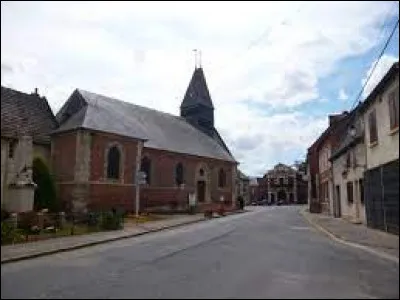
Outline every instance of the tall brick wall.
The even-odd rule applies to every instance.
[[[75,173],[76,151],[76,132],[71,132],[67,133],[61,134],[52,137],[52,168],[57,182],[70,182],[74,180]]]
[[[189,192],[194,192],[196,187],[196,172],[198,172],[199,166],[203,164],[207,167],[209,174],[209,180],[208,185],[211,201],[219,201],[220,196],[224,195],[225,201],[231,202],[233,195],[232,163],[221,161],[215,159],[198,157],[185,154],[174,153],[162,150],[152,149],[144,147],[142,156],[146,156],[151,159],[151,184],[141,188],[141,196],[146,202],[152,204],[173,201],[173,199],[178,197],[179,201],[187,202]],[[175,168],[178,163],[182,163],[184,168],[184,180],[185,184],[183,190],[180,191],[175,182]],[[218,187],[218,172],[222,167],[226,174],[226,185],[223,189]]]
[[[99,184],[91,183],[90,188],[89,196],[90,200],[88,204],[88,209],[110,209],[114,207],[119,207],[123,208],[127,211],[134,211],[135,203],[135,186],[131,184],[120,184],[116,183],[112,184]]]

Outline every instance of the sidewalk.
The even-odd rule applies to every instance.
[[[306,219],[316,227],[329,235],[346,242],[357,245],[364,246],[364,248],[368,248],[378,252],[387,254],[392,257],[399,259],[399,236],[387,233],[382,231],[369,228],[365,225],[361,224],[354,224],[340,218],[336,218],[322,214],[311,213],[305,210],[300,211]]]
[[[123,230],[100,232],[95,233],[66,237],[55,238],[42,241],[23,243],[11,245],[1,246],[1,263],[3,263],[41,256],[80,248],[140,235],[152,232],[205,220],[204,216],[200,213],[195,215],[186,215],[172,216],[168,219],[140,224],[127,223]]]
[[[36,242],[23,243],[12,245],[1,246],[1,264],[5,263],[37,257],[81,248],[103,243],[109,242],[141,235],[162,230],[202,221],[207,220],[203,214],[197,214],[195,215],[171,215],[168,219],[139,224],[130,223],[126,223],[124,229],[116,231],[112,231],[100,232],[75,236],[55,238]],[[227,216],[239,213],[246,211],[235,211],[227,213]]]

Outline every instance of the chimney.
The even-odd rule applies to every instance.
[[[32,94],[37,95],[38,95],[38,88],[36,87],[35,86],[34,93]]]
[[[330,126],[340,120],[347,115],[348,115],[348,111],[343,111],[341,114],[329,115],[329,126]]]

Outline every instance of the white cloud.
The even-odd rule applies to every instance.
[[[340,90],[338,95],[338,99],[344,101],[348,100],[349,97],[343,88],[341,89]]]
[[[393,2],[254,2],[240,2],[56,2],[1,2],[1,48],[2,66],[8,66],[11,71],[2,73],[2,83],[30,93],[36,86],[48,98],[52,108],[57,111],[76,87],[108,95],[176,114],[193,70],[193,48],[201,48],[203,55],[203,65],[216,110],[216,123],[247,174],[262,173],[261,169],[272,166],[279,160],[294,160],[293,153],[302,152],[323,129],[326,118],[314,119],[308,114],[295,111],[302,103],[313,102],[321,106],[321,94],[318,88],[318,80],[331,72],[342,59],[362,54],[380,42],[380,24],[390,9],[394,15]],[[290,114],[268,115],[270,109],[290,110]],[[243,105],[243,99],[266,109],[262,111]]]
[[[388,55],[383,55],[377,64],[376,67],[363,91],[363,98],[366,98],[389,70],[393,63],[399,60],[399,58],[394,56]],[[367,79],[370,75],[376,62],[376,59],[371,65],[362,81],[362,85],[364,85]]]

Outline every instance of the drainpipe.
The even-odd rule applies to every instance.
[[[359,181],[358,181],[356,186],[358,186],[358,191],[355,204],[356,214],[355,222],[356,224],[360,224],[361,223],[360,218],[360,198],[361,194]],[[353,153],[353,160],[355,156],[356,158],[356,152],[355,150],[357,146],[356,144]]]

